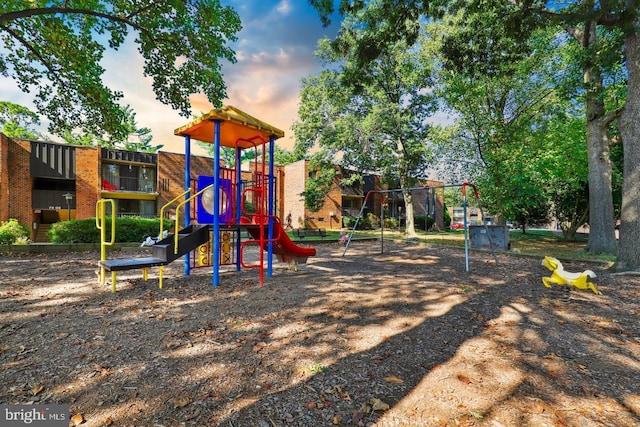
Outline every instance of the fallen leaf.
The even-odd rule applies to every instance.
[[[181,408],[185,407],[191,403],[191,400],[187,397],[176,397],[172,399],[171,400],[172,404],[175,409]]]
[[[260,342],[255,345],[254,344],[253,351],[254,353],[258,353],[259,352],[267,346],[268,345],[264,342]]]
[[[371,398],[373,399],[370,399],[370,403],[372,406],[372,410],[375,411],[384,411],[389,409],[389,405],[379,399],[375,398]]]
[[[80,413],[78,413],[71,417],[71,421],[73,422],[74,426],[77,426],[85,422],[84,416]]]
[[[34,396],[38,394],[44,390],[44,386],[40,385],[39,385],[32,387],[31,392]]]
[[[332,422],[335,425],[340,425],[342,422],[341,418],[337,415],[333,417]]]
[[[109,426],[113,424],[113,420],[109,417],[108,417],[104,420],[104,424],[107,426]]]
[[[396,376],[392,375],[384,378],[384,381],[390,383],[398,384],[402,384],[405,382],[400,378]]]
[[[465,384],[469,384],[472,382],[470,378],[464,375],[460,374],[457,377],[457,379]]]
[[[310,403],[306,403],[308,404],[306,405],[308,409],[315,409],[317,406],[318,405],[314,402],[308,402]]]

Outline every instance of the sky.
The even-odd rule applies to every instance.
[[[291,126],[297,118],[301,78],[319,73],[322,64],[314,55],[318,40],[324,36],[334,37],[338,23],[327,28],[323,27],[316,11],[309,5],[307,0],[222,0],[223,4],[233,7],[240,16],[243,29],[237,34],[238,39],[232,46],[236,54],[237,63],[233,64],[225,62],[222,71],[227,87],[228,99],[223,100],[223,105],[232,105],[261,120],[284,131],[285,137],[277,141],[278,145],[291,150],[294,141]],[[124,92],[123,105],[129,104],[135,112],[138,126],[150,128],[153,136],[152,145],[164,145],[163,151],[184,153],[184,139],[173,134],[175,129],[188,123],[189,119],[156,100],[149,79],[145,79],[142,70],[143,61],[133,42],[126,42],[118,51],[106,50],[103,65],[106,70],[103,79],[111,89]],[[32,96],[19,91],[14,81],[0,77],[0,100],[13,102],[35,110]],[[193,95],[191,99],[194,114],[208,112],[212,107],[203,95]],[[194,153],[203,154],[194,144]],[[46,122],[43,117],[43,128],[46,132]]]

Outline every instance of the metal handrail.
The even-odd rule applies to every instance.
[[[194,194],[180,203],[176,207],[176,231],[174,237],[174,254],[178,254],[178,228],[177,224],[179,224],[179,209],[185,204],[197,197],[201,194],[210,189],[214,187],[214,184],[212,184],[206,187],[205,187]]]
[[[191,189],[187,189],[182,193],[177,196],[163,206],[160,211],[160,230],[158,238],[162,239],[164,228],[164,213],[165,209],[172,205],[172,204],[178,200],[183,197],[191,191]],[[177,216],[176,219],[176,224],[178,224],[177,220]],[[176,213],[177,211],[178,207],[177,209],[176,207]],[[178,228],[177,226],[176,229]]]

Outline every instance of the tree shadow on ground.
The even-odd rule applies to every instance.
[[[556,301],[542,285],[540,261],[503,256],[496,266],[490,256],[473,255],[470,273],[466,273],[463,252],[396,246],[383,255],[364,245],[342,258],[333,247],[324,248],[300,273],[278,269],[264,287],[257,287],[255,270],[224,275],[221,288],[212,288],[209,272],[200,271],[189,277],[167,274],[163,291],[157,289],[157,280],[124,279],[116,295],[96,285],[91,258],[67,260],[76,267],[38,277],[32,286],[25,276],[2,288],[1,403],[71,403],[73,413],[84,413],[86,426],[111,425],[245,425],[272,426],[346,425],[506,425],[637,425],[640,402],[635,386],[640,378],[637,315],[637,301],[628,302],[635,288],[605,274],[599,284],[605,292],[604,298],[578,292],[568,303]],[[3,265],[0,274],[12,277]]]

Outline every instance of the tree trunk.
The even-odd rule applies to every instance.
[[[414,238],[418,236],[415,230],[414,219],[414,212],[412,196],[412,191],[407,189],[411,187],[409,176],[408,160],[405,154],[404,144],[401,138],[397,138],[396,142],[397,152],[396,156],[398,160],[398,169],[400,181],[405,207],[405,232],[408,238]]]
[[[602,76],[595,65],[597,61],[594,56],[597,49],[596,26],[594,21],[587,21],[582,31],[576,28],[568,30],[581,45],[584,52],[592,52],[583,66],[583,76],[586,89],[587,137],[588,161],[589,203],[589,234],[588,249],[590,253],[603,253],[616,254],[615,226],[612,192],[612,167],[610,157],[608,130],[609,123],[606,118],[606,109],[602,100],[603,84]]]
[[[418,237],[418,236],[415,230],[414,217],[414,210],[412,194],[412,190],[403,190],[403,195],[405,206],[405,213],[406,211],[405,220],[405,232],[407,237],[411,238]],[[405,188],[403,184],[404,189]]]
[[[589,232],[588,249],[590,253],[607,253],[616,254],[615,220],[612,195],[612,167],[610,157],[609,142],[607,126],[603,125],[604,107],[600,102],[587,96],[587,112],[588,116],[587,127],[589,199]]]
[[[627,99],[619,124],[619,129],[623,140],[624,162],[623,189],[620,229],[620,240],[615,268],[619,271],[640,270],[640,36],[632,32],[625,37],[625,45],[626,61],[628,74]],[[634,29],[640,24],[640,19],[636,19]]]

